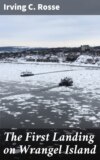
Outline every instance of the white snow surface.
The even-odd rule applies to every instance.
[[[75,86],[79,88],[83,88],[84,90],[84,92],[91,91],[95,94],[95,93],[100,92],[100,69],[94,68],[95,69],[90,69],[82,67],[83,68],[79,67],[68,66],[65,64],[40,64],[22,64],[4,63],[0,63],[0,82],[17,82],[22,83],[31,84],[36,87],[38,85],[40,85],[44,87],[51,83],[52,84],[58,85],[61,79],[67,76],[72,78]],[[30,77],[22,77],[20,76],[21,72],[25,71],[29,71],[33,73],[33,74],[38,73],[57,71],[61,71],[64,70],[69,70],[69,71],[53,73],[51,74],[37,75]],[[58,88],[54,90],[59,90],[59,88]],[[73,71],[70,71],[71,70]]]
[[[76,64],[80,64],[79,65],[83,64],[87,65],[100,66],[100,56],[96,56],[84,55],[80,55],[75,62],[72,63]],[[89,62],[90,60],[91,62],[91,63]],[[92,63],[92,62],[93,62],[94,63]]]
[[[94,67],[82,67],[63,64],[45,63],[36,63],[24,64],[4,63],[0,63],[0,95],[2,96],[0,100],[1,104],[0,109],[3,112],[16,118],[21,117],[21,116],[25,110],[27,117],[19,123],[24,126],[31,122],[31,125],[35,125],[36,121],[35,119],[30,122],[30,115],[36,114],[36,116],[40,121],[41,119],[44,124],[57,125],[57,123],[52,117],[53,115],[59,118],[62,126],[64,127],[68,126],[73,127],[79,126],[81,119],[84,118],[86,122],[92,122],[96,128],[100,123],[100,112],[99,108],[100,96],[100,68]],[[64,87],[53,87],[58,85],[62,78],[69,76],[73,79],[73,86],[68,88]],[[20,77],[21,72],[26,71],[30,71],[35,74],[35,73],[39,73],[56,71],[69,70],[69,71],[53,73],[51,74],[36,75],[31,77]],[[13,86],[15,83],[16,87],[15,93],[12,88],[9,91],[9,84]],[[15,104],[13,103],[17,103],[16,112],[14,108],[15,107],[11,107]],[[48,109],[50,113],[46,115],[44,111]],[[44,105],[43,109],[42,107],[43,112],[41,112],[41,107],[40,106]],[[66,118],[65,113],[68,117],[63,120],[64,115]],[[43,92],[37,91],[41,89],[45,91]],[[17,93],[16,89],[17,90],[22,91]],[[49,92],[51,97],[45,97],[49,96]],[[24,94],[23,90],[26,91]],[[45,89],[48,88],[48,90]]]

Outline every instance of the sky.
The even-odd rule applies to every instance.
[[[93,46],[100,45],[100,16],[81,16],[83,15],[77,16],[70,16],[66,15],[60,16],[42,16],[36,16],[32,15],[34,16],[0,16],[0,46],[16,46],[37,47],[75,47],[88,44],[88,45]]]

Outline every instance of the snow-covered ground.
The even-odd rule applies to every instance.
[[[31,58],[29,58],[30,56],[23,57],[19,58],[8,58],[2,59],[1,58],[0,63],[10,63],[25,64],[50,64],[54,63],[52,64],[57,64],[59,63],[71,65],[84,66],[91,66],[100,67],[100,56],[96,56],[84,55],[80,55],[76,60],[72,62],[68,61],[63,62],[63,58],[59,57],[58,58],[58,62],[37,62],[37,58],[44,59],[45,59],[47,58],[39,55],[38,54],[38,58],[35,54],[34,56],[31,56]],[[26,61],[29,59],[34,59],[36,61]],[[57,59],[57,56],[56,57]]]
[[[96,56],[84,55],[80,55],[76,60],[74,63],[75,64],[80,64],[78,65],[82,64],[89,65],[100,66],[100,56]]]
[[[36,63],[24,64],[4,63],[0,63],[0,112],[1,110],[0,118],[2,122],[1,127],[14,127],[12,128],[25,127],[72,127],[100,127],[100,105],[99,107],[100,101],[100,68],[82,67],[69,66],[65,64],[54,63],[50,64],[51,63]],[[21,72],[28,70],[34,73],[39,73],[56,71],[69,70],[69,71],[60,72],[49,74],[40,75],[36,75],[31,77],[20,77]],[[64,87],[58,87],[60,80],[67,76],[73,78],[73,86],[68,88]]]

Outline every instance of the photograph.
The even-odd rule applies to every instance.
[[[0,16],[0,129],[22,129],[29,128],[33,129],[40,128],[48,128],[46,129],[55,128],[78,128],[82,129],[91,128],[100,128],[100,16],[88,15],[46,15],[24,16],[7,15],[3,16]]]

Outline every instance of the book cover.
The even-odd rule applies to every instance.
[[[2,160],[11,159],[16,160],[51,159],[59,159],[72,160],[76,159],[91,160],[98,160],[100,156],[100,4],[99,0],[89,0],[85,1],[77,0],[28,0],[1,0],[0,3],[0,156]]]

